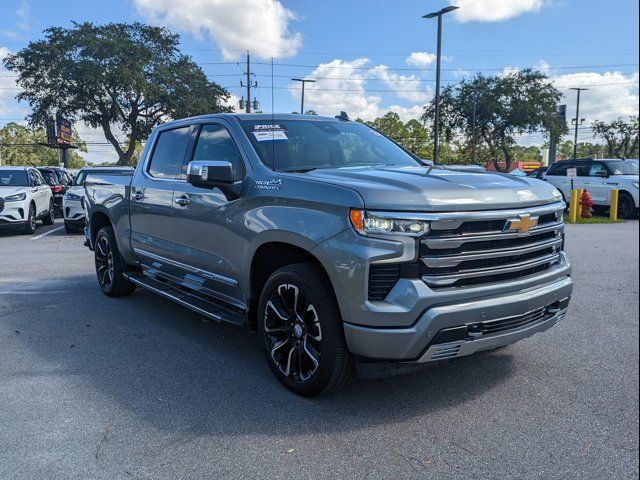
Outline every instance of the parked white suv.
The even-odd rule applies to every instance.
[[[51,189],[37,169],[30,167],[0,167],[0,227],[15,227],[22,228],[25,233],[31,234],[35,232],[37,219],[41,219],[44,225],[50,225],[54,223],[55,216],[53,199]]]
[[[561,191],[566,201],[570,199],[571,179],[567,177],[567,168],[577,168],[577,177],[573,179],[573,188],[587,189],[593,200],[595,208],[607,209],[610,205],[611,189],[619,189],[619,218],[633,218],[637,215],[640,204],[639,193],[639,165],[638,160],[604,159],[577,159],[560,161],[551,165],[543,178]]]
[[[84,183],[89,175],[94,174],[101,174],[118,173],[126,171],[134,172],[131,167],[86,167],[81,169],[75,177],[73,183],[67,191],[63,199],[63,211],[65,231],[68,233],[77,233],[83,231],[85,224],[85,212],[83,204],[83,199],[85,194],[84,187]]]

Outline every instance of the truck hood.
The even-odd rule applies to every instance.
[[[540,180],[497,173],[442,170],[425,167],[357,167],[359,168],[319,169],[306,173],[310,178],[329,183],[342,185],[355,190],[362,196],[366,209],[400,211],[441,211],[484,210],[527,207],[557,202],[563,198],[552,185]]]
[[[21,186],[0,186],[0,197],[6,197],[15,194],[25,192],[27,189],[27,187]]]

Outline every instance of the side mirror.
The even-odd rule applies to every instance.
[[[238,193],[234,190],[235,183],[234,172],[232,164],[226,161],[205,160],[203,161],[191,161],[187,167],[187,182],[197,187],[210,189],[219,188],[230,200],[238,197]]]

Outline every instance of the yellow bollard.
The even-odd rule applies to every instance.
[[[569,223],[576,223],[577,219],[578,207],[578,191],[579,190],[575,189],[570,192],[569,216]]]
[[[618,189],[612,189],[610,199],[610,221],[618,221],[618,209],[619,197],[619,193]]]

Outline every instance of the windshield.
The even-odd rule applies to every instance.
[[[29,186],[28,178],[26,170],[0,170],[0,186]]]
[[[639,175],[639,165],[638,161],[611,161],[605,162],[610,171],[612,175]]]
[[[318,168],[341,168],[367,166],[417,166],[421,165],[416,159],[378,132],[363,124],[356,122],[293,120],[276,120],[241,120],[240,122],[261,160],[265,165],[277,171],[287,172],[312,170]]]

